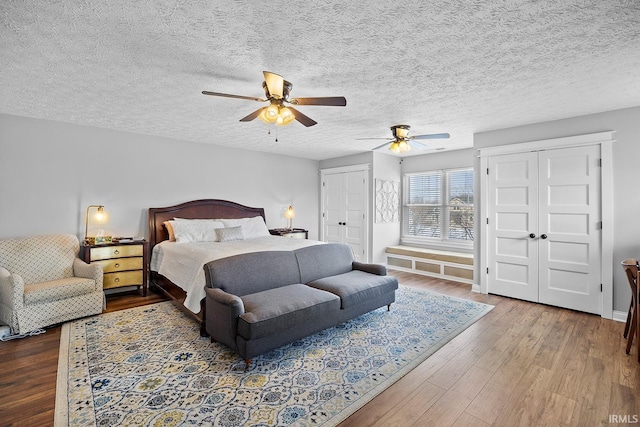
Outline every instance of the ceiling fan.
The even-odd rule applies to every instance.
[[[202,91],[202,94],[216,96],[257,101],[260,102],[269,102],[268,106],[259,109],[239,120],[242,122],[247,122],[259,118],[267,123],[274,123],[279,126],[290,124],[294,119],[307,127],[317,124],[317,122],[290,106],[285,106],[285,103],[295,105],[347,106],[345,97],[322,97],[288,98],[292,89],[292,84],[279,75],[268,71],[263,71],[264,79],[262,85],[265,93],[266,99],[254,97],[221,93],[217,92]]]
[[[447,133],[429,134],[422,135],[408,136],[410,125],[395,125],[390,127],[394,138],[358,138],[359,140],[380,139],[385,139],[389,141],[371,150],[378,150],[388,145],[389,145],[389,149],[395,153],[400,153],[408,151],[413,147],[422,149],[426,148],[426,145],[412,140],[421,139],[447,139],[451,136]]]

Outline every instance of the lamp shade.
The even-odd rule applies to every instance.
[[[288,229],[292,229],[292,219],[294,218],[295,214],[293,207],[292,208],[291,204],[285,212],[285,219],[286,217],[288,221],[287,227]]]
[[[88,232],[88,228],[91,208],[97,208],[93,218],[96,222],[100,223],[104,223],[107,217],[106,213],[104,209],[104,205],[89,205],[86,210],[85,225],[85,232],[84,241],[89,242]],[[92,242],[95,243],[95,240]],[[110,242],[110,236],[109,239]]]
[[[289,206],[287,210],[285,212],[285,217],[288,219],[293,219],[295,216],[295,212],[291,205]]]

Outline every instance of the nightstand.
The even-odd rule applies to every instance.
[[[271,235],[275,235],[285,237],[303,239],[308,239],[308,230],[297,228],[288,229],[284,228],[279,228],[275,229],[270,229],[269,231]]]
[[[102,265],[104,274],[103,279],[103,289],[109,289],[132,286],[142,287],[143,292],[143,296],[147,296],[148,281],[147,283],[148,261],[148,242],[143,241],[119,242],[93,245],[87,244],[83,244],[81,248],[82,259],[88,263],[97,263]]]

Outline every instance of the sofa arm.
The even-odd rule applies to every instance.
[[[85,262],[79,258],[74,259],[73,267],[74,277],[81,277],[94,280],[96,284],[96,290],[103,290],[103,269],[101,265],[96,263],[90,264]]]
[[[24,302],[24,282],[21,276],[17,274],[12,274],[4,268],[0,267],[0,303],[9,308],[16,309],[22,309]]]
[[[244,313],[244,305],[241,299],[237,296],[226,292],[218,288],[211,288],[207,287],[205,289],[207,297],[216,303],[226,307],[230,310],[230,314],[234,317],[237,317]]]
[[[355,270],[358,270],[373,274],[382,276],[387,275],[387,271],[386,266],[379,264],[371,264],[354,261],[352,264],[352,268]]]
[[[206,309],[205,320],[206,330],[213,340],[220,342],[230,347],[237,351],[236,339],[238,326],[238,317],[245,313],[243,301],[237,296],[226,292],[218,288],[214,288],[206,287]]]

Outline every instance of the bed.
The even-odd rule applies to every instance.
[[[245,206],[231,201],[215,199],[201,199],[187,202],[173,206],[157,208],[149,208],[149,244],[151,257],[150,268],[150,286],[158,290],[172,300],[187,314],[201,324],[201,334],[205,334],[203,320],[205,315],[204,292],[205,281],[203,265],[212,260],[242,253],[272,250],[293,250],[321,242],[312,240],[288,238],[270,235],[267,230],[264,209]],[[230,232],[240,226],[244,230],[253,230],[246,234],[247,238],[242,238],[219,241],[197,241],[184,243],[170,240],[169,231],[164,223],[174,221],[176,217],[182,220],[222,220]]]

